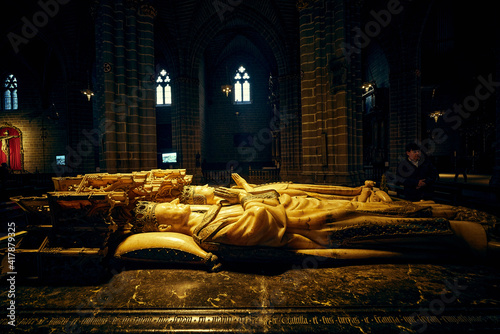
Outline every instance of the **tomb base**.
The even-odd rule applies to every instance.
[[[28,284],[16,281],[14,298],[9,297],[10,282],[3,285],[0,294],[2,300],[0,326],[2,332],[58,332],[67,333],[88,332],[141,333],[149,331],[186,333],[199,331],[245,333],[312,333],[316,332],[367,333],[461,333],[466,332],[497,333],[500,329],[500,268],[491,265],[454,263],[370,263],[324,268],[313,259],[300,265],[286,266],[247,265],[215,273],[186,268],[162,268],[132,269],[116,273],[109,281],[94,285],[46,285]],[[15,322],[10,324],[7,309],[13,299],[15,307]]]

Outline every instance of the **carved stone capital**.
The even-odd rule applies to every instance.
[[[129,7],[130,8],[137,8],[141,5],[142,1],[143,0],[125,0],[125,6]]]
[[[154,19],[156,17],[157,13],[156,9],[151,5],[149,4],[142,4],[140,8],[140,14],[147,16],[148,16]]]
[[[296,5],[297,9],[300,11],[307,8],[313,3],[317,0],[297,0]]]
[[[157,12],[153,5],[152,5],[146,0],[125,0],[125,5],[129,7],[130,8],[137,10],[137,12],[141,15],[150,16],[148,17],[155,18],[157,14]]]

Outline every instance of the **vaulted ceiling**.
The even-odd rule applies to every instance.
[[[155,56],[158,62],[166,62],[170,67],[178,70],[190,68],[194,71],[201,59],[211,66],[217,66],[232,54],[242,49],[249,50],[260,63],[269,66],[269,70],[283,70],[290,65],[289,55],[293,53],[298,54],[298,12],[295,1],[285,0],[254,0],[250,1],[236,0],[149,0],[134,0],[138,2],[149,2],[157,11],[155,22]],[[91,68],[94,58],[94,25],[92,16],[95,0],[63,1],[45,1],[20,0],[9,3],[9,11],[2,11],[0,25],[2,53],[32,69],[33,73],[43,82],[50,67],[58,66],[66,79],[71,80],[69,67],[80,66],[84,69]],[[34,30],[30,30],[29,23],[34,24]]]
[[[191,68],[194,76],[202,58],[207,65],[216,67],[239,50],[246,50],[262,64],[269,66],[269,71],[278,71],[280,75],[298,68],[298,64],[290,63],[298,60],[297,54],[300,41],[298,12],[295,0],[126,0],[151,3],[158,13],[155,19],[155,49],[157,61],[166,62],[173,69],[187,71]],[[16,0],[9,3],[0,14],[1,56],[5,67],[22,66],[33,73],[33,78],[40,81],[40,88],[51,82],[47,74],[55,67],[59,69],[66,80],[72,80],[73,72],[77,75],[91,68],[95,57],[94,37],[95,31],[92,13],[96,0],[56,0],[52,1]],[[451,0],[445,0],[445,7],[453,7],[454,21],[449,21],[455,28],[453,38],[460,41],[460,56],[477,58],[492,48],[497,48],[498,43],[491,43],[497,38],[498,20],[494,19],[495,12],[489,6],[476,4],[472,6]],[[372,11],[386,8],[388,2],[379,0],[372,2],[364,1],[364,21],[373,20]],[[437,12],[439,1],[430,7],[425,3],[420,11],[408,13],[401,22],[411,24],[410,18],[426,15],[427,7]],[[383,29],[389,45],[399,38],[401,29]],[[422,43],[424,49],[437,44],[431,32]],[[401,1],[408,7],[417,7],[412,1]],[[70,71],[76,67],[82,68],[76,71]],[[423,2],[433,4],[432,0]]]
[[[175,64],[174,67],[186,66],[196,68],[196,63],[203,56],[206,63],[216,67],[226,60],[228,56],[243,48],[247,52],[252,52],[253,56],[264,65],[268,65],[276,70],[279,62],[284,67],[286,62],[284,59],[276,59],[292,52],[298,52],[298,11],[294,1],[275,0],[271,1],[259,0],[252,1],[232,0],[207,1],[203,0],[189,0],[185,1],[157,1],[153,4],[157,10],[157,16],[155,22],[155,33],[156,55],[159,60],[163,58],[167,61],[178,59],[185,59],[187,63],[183,64]]]

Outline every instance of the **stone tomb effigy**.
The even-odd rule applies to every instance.
[[[26,211],[28,219],[28,233],[24,235],[17,245],[18,263],[18,272],[25,278],[36,278],[45,281],[94,281],[102,279],[108,270],[103,263],[107,253],[107,244],[111,236],[126,234],[130,227],[131,212],[139,200],[159,202],[170,201],[180,196],[184,186],[191,184],[192,176],[182,169],[159,170],[117,174],[99,173],[73,177],[53,177],[55,191],[42,196],[32,197],[16,197],[11,199]]]
[[[2,329],[11,330],[9,305],[12,277],[18,280],[15,286],[15,331],[101,332],[191,331],[271,333],[343,332],[426,333],[497,332],[500,328],[500,271],[498,267],[498,225],[495,217],[473,210],[429,202],[413,203],[393,200],[369,182],[357,188],[280,183],[259,186],[249,185],[237,175],[233,176],[238,186],[229,189],[190,185],[190,178],[182,171],[177,174],[155,174],[148,172],[136,179],[131,175],[107,175],[103,178],[83,177],[80,181],[63,179],[57,191],[48,194],[47,201],[28,199],[39,208],[41,217],[51,216],[51,225],[30,224],[29,236],[39,236],[38,242],[24,237],[16,250],[16,273],[12,275],[4,261],[5,288],[0,294],[5,301],[1,307],[8,312],[0,321]],[[31,274],[39,279],[37,284],[25,284],[21,279]]]

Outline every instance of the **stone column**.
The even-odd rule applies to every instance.
[[[277,107],[279,116],[278,125],[279,132],[280,158],[280,176],[283,181],[300,181],[302,165],[302,152],[301,145],[302,134],[300,106],[300,74],[279,76],[279,103]]]
[[[190,173],[194,175],[195,180],[201,179],[201,175],[197,175],[197,170],[201,174],[201,169],[196,166],[196,156],[201,150],[201,141],[199,99],[199,79],[183,76],[173,80],[176,88],[175,95],[176,106],[172,114],[172,140],[174,149],[177,151],[179,165]]]
[[[98,127],[102,140],[100,150],[101,171],[113,173],[156,168],[157,164],[156,141],[156,120],[154,104],[154,48],[153,21],[155,14],[155,9],[141,1],[131,1],[121,0],[117,1],[101,0],[96,6],[96,76],[97,80],[95,109],[98,121]]]
[[[359,5],[337,0],[329,0],[311,3],[300,10],[301,66],[303,72],[302,83],[302,135],[303,157],[303,174],[309,181],[321,183],[330,183],[350,185],[359,185],[363,178],[362,153],[362,123],[361,100],[361,70],[360,53],[346,54],[344,46],[351,43],[353,29],[359,22]]]
[[[390,77],[391,97],[389,119],[389,157],[391,170],[395,171],[399,163],[401,155],[404,155],[404,149],[407,143],[412,142],[420,143],[422,139],[422,124],[420,110],[420,78],[418,70],[415,68],[407,69],[393,66]]]
[[[139,133],[132,132],[139,140],[140,145],[133,150],[134,154],[133,160],[139,163],[141,170],[145,170],[157,167],[157,149],[156,126],[156,103],[155,99],[156,93],[156,78],[154,54],[154,19],[156,15],[156,11],[154,7],[148,4],[147,1],[138,1],[138,14],[137,18],[138,24],[137,32],[138,48],[138,80],[139,85],[137,95],[138,107],[137,118],[137,123],[131,122],[133,124],[138,124]],[[132,90],[132,96],[136,96]]]

